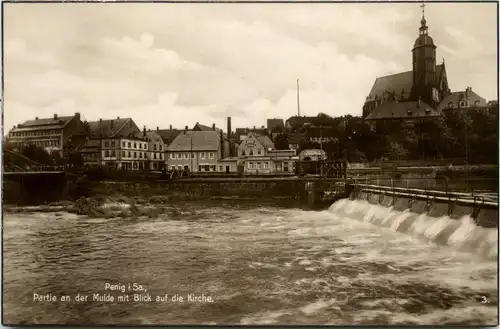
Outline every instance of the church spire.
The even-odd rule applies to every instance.
[[[422,4],[420,7],[422,8],[422,12],[421,27],[419,28],[420,34],[421,35],[427,35],[428,33],[428,28],[426,24],[425,13],[425,4],[423,1]]]

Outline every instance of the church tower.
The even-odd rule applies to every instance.
[[[425,4],[422,4],[422,14],[421,25],[419,29],[419,36],[416,40],[412,50],[413,58],[413,84],[411,92],[411,97],[414,101],[419,99],[434,107],[436,102],[432,94],[436,91],[432,90],[436,87],[436,47],[434,44],[433,40],[428,34],[428,28],[426,24],[425,13]]]

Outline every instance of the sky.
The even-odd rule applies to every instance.
[[[317,115],[320,111],[332,116],[361,115],[363,103],[377,77],[411,70],[411,49],[418,34],[422,12],[419,3],[388,4],[382,3],[299,4],[295,3],[212,4],[133,3],[4,3],[4,37],[4,130],[30,119],[80,113],[83,121],[131,117],[142,130],[143,125],[149,129],[192,126],[197,122],[210,126],[214,123],[225,130],[227,116],[232,117],[232,127],[249,127],[266,125],[266,118],[287,118],[297,114],[296,80],[300,79],[300,115]],[[464,90],[467,86],[487,100],[497,100],[497,3],[426,3],[425,12],[429,33],[437,46],[437,63],[445,59],[450,88],[454,91]]]

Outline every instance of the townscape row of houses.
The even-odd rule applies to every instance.
[[[99,119],[99,121],[87,122],[82,121],[78,112],[73,116],[61,116],[55,115],[51,118],[36,118],[15,126],[8,134],[6,141],[16,147],[31,144],[42,147],[50,153],[55,152],[64,157],[69,150],[76,150],[81,153],[85,166],[105,166],[123,170],[188,170],[192,172],[222,172],[226,173],[241,172],[249,174],[284,173],[292,173],[295,169],[295,162],[301,158],[294,149],[276,150],[271,131],[277,127],[285,127],[282,119],[268,119],[268,128],[241,129],[231,130],[231,117],[227,118],[227,133],[214,125],[210,127],[197,123],[192,128],[176,129],[171,126],[167,129],[157,128],[153,130],[145,128],[141,131],[132,118]],[[320,150],[310,150],[302,155],[302,159],[323,159],[327,156]]]
[[[7,142],[17,145],[31,143],[64,156],[67,145],[73,145],[82,155],[86,165],[108,166],[125,170],[137,170],[188,169],[192,172],[231,172],[260,173],[293,172],[297,160],[309,159],[314,160],[326,158],[322,148],[304,151],[297,155],[302,142],[307,141],[319,144],[337,141],[338,121],[323,113],[316,116],[293,116],[285,122],[281,119],[267,119],[267,127],[231,129],[231,118],[227,118],[227,132],[214,126],[210,127],[196,123],[193,128],[170,129],[140,130],[131,118],[120,118],[86,122],[81,122],[80,113],[69,116],[29,120],[13,128],[7,137]],[[399,120],[411,125],[422,120],[434,120],[448,111],[498,111],[498,101],[488,102],[469,87],[464,91],[452,92],[449,87],[445,63],[436,64],[436,46],[429,34],[426,19],[422,14],[418,36],[412,48],[412,70],[377,78],[364,104],[362,114],[364,120],[373,124],[378,121]],[[289,149],[279,151],[275,146],[276,139],[283,130],[287,132]]]

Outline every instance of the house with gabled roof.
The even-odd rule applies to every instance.
[[[124,170],[149,170],[149,147],[147,137],[144,131],[142,132],[131,118],[122,118],[118,117],[115,119],[102,119],[88,123],[90,131],[89,139],[81,152],[87,165],[107,166],[112,168]]]
[[[245,174],[270,174],[278,172],[283,172],[292,173],[297,159],[295,150],[276,150],[273,141],[266,135],[261,135],[254,132],[249,132],[245,139],[240,144],[238,147],[238,165],[243,166]]]
[[[181,131],[167,147],[167,163],[168,169],[183,170],[187,169],[191,172],[213,172],[218,171],[218,162],[223,156],[224,146],[221,142],[221,133],[213,130],[204,131],[194,130],[185,130]]]

